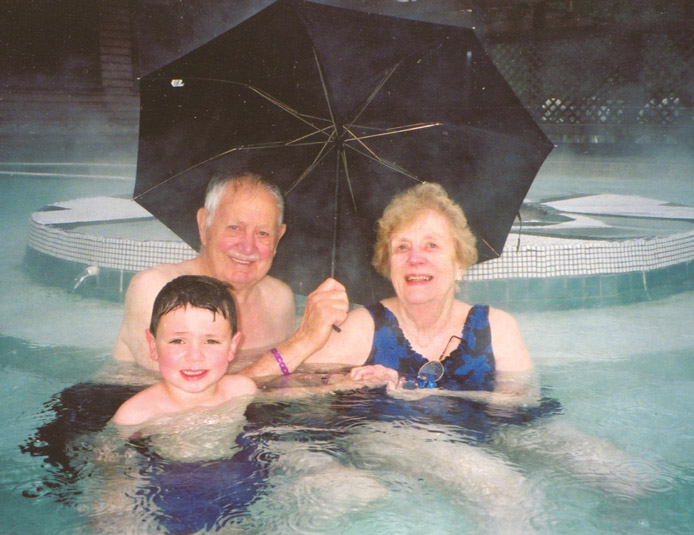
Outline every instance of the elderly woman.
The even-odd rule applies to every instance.
[[[374,258],[375,269],[392,281],[396,296],[349,312],[338,333],[332,331],[326,343],[305,360],[306,371],[337,363],[351,367],[351,381],[338,377],[310,390],[352,389],[360,384],[414,387],[412,394],[395,389],[404,398],[403,403],[382,404],[383,418],[370,412],[352,439],[352,453],[370,460],[381,459],[386,467],[399,469],[455,490],[487,512],[483,517],[498,523],[487,530],[491,533],[536,533],[529,519],[541,517],[543,509],[522,475],[505,458],[504,452],[522,452],[579,475],[578,481],[594,484],[628,498],[642,494],[653,477],[626,455],[606,442],[583,434],[555,418],[543,418],[561,410],[557,401],[540,397],[532,372],[533,365],[514,319],[506,312],[485,306],[468,304],[456,299],[456,288],[466,269],[476,261],[475,241],[461,208],[451,200],[440,185],[424,182],[401,193],[390,202],[379,222]],[[399,422],[406,414],[427,415],[434,427],[389,424],[391,412]],[[290,347],[288,367],[279,354],[278,364],[285,367],[285,374],[299,362],[298,349]],[[487,403],[467,405],[440,395],[468,398]],[[436,397],[409,404],[410,399],[436,393]],[[478,447],[465,442],[470,436],[480,440]],[[533,426],[504,424],[526,422],[538,418]],[[456,439],[455,430],[461,430],[465,440]],[[436,427],[437,422],[452,424]]]
[[[466,269],[477,260],[475,241],[461,208],[451,200],[439,184],[421,183],[397,195],[387,207],[378,223],[378,233],[373,263],[380,273],[391,280],[396,295],[374,304],[351,311],[342,325],[342,333],[333,333],[325,345],[306,360],[307,364],[339,363],[355,367],[351,373],[353,379],[363,379],[372,376],[393,382],[397,381],[396,370],[407,385],[436,386],[451,390],[498,390],[497,376],[506,372],[529,371],[533,366],[514,319],[507,313],[487,306],[471,305],[456,299],[456,288]],[[439,361],[443,366],[425,364]],[[427,368],[439,368],[427,374]]]

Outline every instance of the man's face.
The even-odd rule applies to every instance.
[[[198,217],[198,221],[203,248],[201,253],[211,276],[232,284],[236,291],[252,287],[266,275],[271,266],[278,242],[285,230],[285,226],[278,228],[278,212],[276,200],[264,187],[241,186],[239,189],[227,188],[222,197],[209,226],[205,226],[206,210],[202,208]]]

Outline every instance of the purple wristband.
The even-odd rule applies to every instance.
[[[291,374],[285,363],[280,353],[275,347],[270,350],[273,355],[280,369],[285,377]]]

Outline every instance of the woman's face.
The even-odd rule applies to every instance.
[[[398,229],[391,235],[389,248],[390,260],[390,277],[396,293],[401,300],[411,304],[422,304],[443,299],[455,295],[456,281],[462,278],[464,270],[456,258],[454,241],[448,220],[439,212],[432,210],[421,211],[409,224]]]

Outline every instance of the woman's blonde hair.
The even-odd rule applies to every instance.
[[[386,278],[390,278],[390,239],[393,234],[407,224],[411,222],[422,212],[428,210],[436,211],[445,217],[449,222],[455,246],[456,258],[464,269],[477,262],[476,240],[469,227],[462,208],[450,198],[443,187],[436,183],[424,182],[401,192],[395,195],[384,211],[383,215],[377,222],[377,236],[372,263],[376,270]]]

